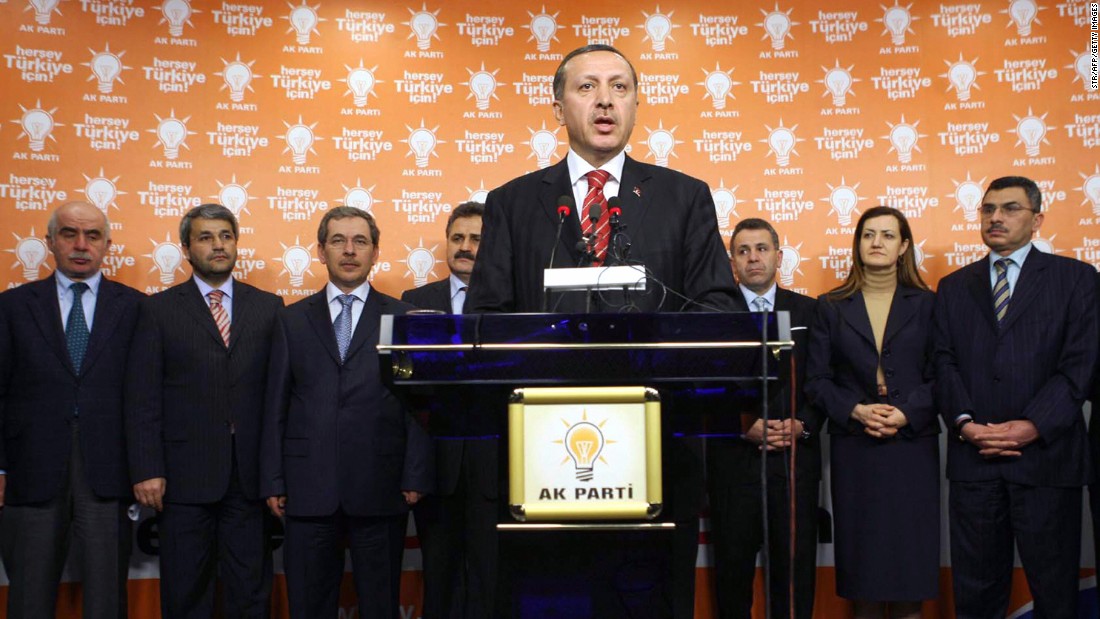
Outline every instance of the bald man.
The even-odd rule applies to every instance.
[[[28,283],[0,294],[0,534],[0,551],[10,583],[7,611],[8,619],[53,618],[61,573],[71,544],[77,552],[83,577],[83,618],[88,619],[126,618],[126,583],[132,533],[127,511],[131,496],[124,445],[123,408],[123,378],[141,292],[104,278],[99,269],[111,243],[109,223],[104,213],[88,203],[72,202],[54,210],[47,225],[47,243],[56,263],[56,272],[45,280]]]

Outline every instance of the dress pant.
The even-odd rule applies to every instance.
[[[350,547],[354,584],[358,599],[358,618],[363,619],[398,619],[400,610],[400,579],[407,515],[369,517],[349,516],[339,509],[334,515],[318,517],[285,517],[284,561],[287,584],[290,619],[331,619],[338,616],[340,586],[345,570],[345,548]]]
[[[949,504],[951,554],[956,617],[960,619],[1005,618],[1009,600],[1013,562],[1013,541],[1018,551],[1033,599],[1035,619],[1078,619],[1078,586],[1081,543],[1082,491],[1080,487],[1036,487],[1009,483],[1002,480],[977,482],[951,482]]]
[[[267,619],[272,582],[272,567],[271,550],[264,527],[265,506],[263,501],[247,499],[240,488],[235,456],[228,490],[221,501],[208,504],[167,503],[159,518],[161,580],[160,585],[163,619],[209,619],[213,613],[216,578],[220,578],[224,595],[223,616],[227,619]]]
[[[82,574],[83,590],[83,618],[88,619],[124,619],[127,615],[127,581],[133,529],[127,515],[127,503],[117,499],[102,499],[93,493],[84,472],[78,422],[72,419],[72,446],[66,483],[54,499],[42,504],[6,505],[0,518],[0,549],[10,583],[6,616],[10,619],[44,619],[54,617],[59,583],[70,545],[70,533],[77,564]]]

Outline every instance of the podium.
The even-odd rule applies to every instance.
[[[498,530],[503,534],[501,576],[509,581],[505,590],[515,597],[505,615],[538,617],[550,603],[561,616],[664,616],[656,599],[676,598],[679,588],[664,565],[677,561],[660,541],[679,534],[697,538],[697,503],[702,499],[702,467],[693,468],[693,455],[683,445],[685,437],[736,435],[741,431],[738,411],[768,400],[767,392],[779,388],[779,367],[793,346],[788,313],[747,313],[403,315],[383,317],[378,349],[397,389],[433,390],[435,401],[450,402],[453,389],[478,392],[479,410],[459,413],[480,419],[455,420],[453,437],[508,437],[517,420],[514,408],[508,424],[504,414],[519,389],[561,387],[641,388],[659,394],[662,408],[656,433],[664,448],[664,485],[671,505],[659,505],[632,516],[610,510],[611,518],[570,517],[526,519],[531,511],[517,501],[513,477],[524,469],[512,468],[499,487],[509,489],[508,510],[502,510]],[[529,615],[522,611],[533,603],[543,609]],[[688,559],[694,576],[695,552]],[[517,450],[513,439],[511,447],[513,464]],[[439,408],[436,415],[454,414]],[[524,573],[531,572],[525,587]]]

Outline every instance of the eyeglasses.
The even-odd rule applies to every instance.
[[[982,216],[987,217],[994,215],[998,208],[1007,216],[1013,216],[1025,211],[1038,213],[1039,211],[1015,203],[1001,205],[983,204],[979,210]]]
[[[350,242],[355,250],[359,251],[369,249],[372,245],[371,240],[364,237],[354,237]],[[349,242],[345,237],[337,236],[327,240],[327,245],[335,249],[342,250],[346,247]]]

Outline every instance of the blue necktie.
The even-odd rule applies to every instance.
[[[352,337],[352,307],[356,297],[350,294],[346,294],[337,297],[342,306],[341,312],[337,317],[334,323],[334,328],[340,354],[341,364],[345,361]]]
[[[79,375],[86,351],[90,335],[84,312],[82,300],[82,294],[89,289],[88,284],[81,282],[71,284],[70,289],[73,293],[73,299],[65,330],[66,344],[74,371]]]
[[[753,301],[754,311],[759,312],[767,312],[769,304],[767,299],[761,296],[757,296]]]
[[[995,314],[999,326],[1007,314],[1007,309],[1011,296],[1007,280],[1007,268],[1010,260],[1006,259],[996,260],[994,265],[997,276],[993,291]]]

